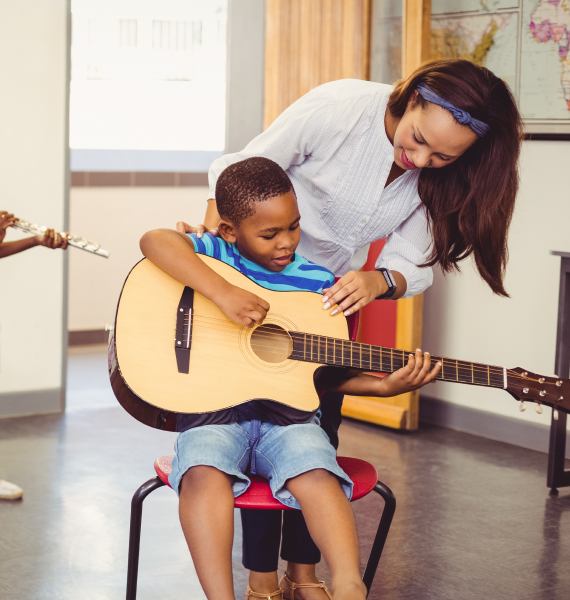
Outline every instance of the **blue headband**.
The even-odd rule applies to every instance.
[[[483,137],[490,129],[489,125],[472,117],[469,113],[461,109],[449,102],[445,100],[429,88],[424,82],[418,84],[416,89],[421,96],[426,100],[430,102],[438,105],[450,111],[456,120],[461,124],[468,125],[479,137]]]

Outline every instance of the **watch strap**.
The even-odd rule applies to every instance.
[[[383,276],[388,286],[388,290],[383,294],[375,298],[378,300],[381,299],[388,299],[392,297],[395,293],[397,289],[397,285],[391,273],[388,269],[384,268],[377,268],[376,271],[379,271]]]

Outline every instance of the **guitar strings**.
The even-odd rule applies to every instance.
[[[476,369],[487,371],[487,366],[480,363],[472,363],[469,361],[462,361],[454,359],[450,359],[431,356],[432,360],[448,360],[457,363],[457,368],[471,370],[471,365]],[[365,346],[369,346],[374,356],[384,353],[391,353],[415,354],[401,350],[369,345],[359,345],[352,348],[362,348],[366,353],[370,350]],[[214,318],[200,315],[194,315],[194,318],[202,320],[213,320],[221,322],[231,328],[233,334],[237,333],[236,328],[241,328],[242,326],[233,323],[227,320]],[[291,339],[289,335],[285,332],[282,333],[278,331],[272,332],[260,332],[258,327],[256,336],[274,339],[278,336]],[[306,334],[318,336],[322,341],[330,341],[331,344],[343,342],[347,344],[355,344],[347,340],[343,340],[315,334]],[[489,365],[489,369],[495,369],[497,373],[503,374],[503,368]],[[518,375],[513,370],[512,375]],[[218,331],[217,326],[212,330]],[[299,333],[303,336],[303,332],[292,332]],[[344,348],[345,352],[349,349]],[[460,363],[466,363],[464,366]],[[313,344],[317,343],[313,340]]]
[[[432,360],[446,360],[457,364],[451,366],[452,369],[465,369],[487,373],[489,368],[489,373],[503,376],[503,368],[490,365],[481,367],[482,363],[472,363],[468,361],[462,361],[445,357],[431,356]],[[415,354],[401,350],[382,347],[370,346],[372,357],[381,357],[386,360],[389,357],[382,357],[383,353],[394,354],[392,353]],[[236,334],[235,329],[244,327],[233,323],[225,319],[219,319],[212,317],[194,314],[193,318],[220,322],[225,325],[231,327],[231,333]],[[257,336],[275,339],[276,336],[289,337],[286,333],[274,332],[259,332]],[[318,336],[324,341],[329,339],[334,345],[334,341],[355,344],[347,340],[340,340],[316,334],[306,334]],[[529,380],[529,378],[524,378],[514,371],[507,369],[507,373],[511,374],[515,378],[525,379]],[[364,345],[353,347],[354,348],[370,352]],[[451,365],[444,366],[449,370]],[[396,355],[397,360],[402,358]],[[218,331],[217,326],[214,331]],[[314,350],[315,355],[318,352]],[[463,365],[459,363],[468,363]],[[301,332],[292,332],[295,333],[303,333]],[[345,352],[349,349],[344,349]]]
[[[490,365],[484,366],[480,363],[471,363],[468,361],[461,361],[444,357],[430,356],[432,360],[448,361],[457,364],[453,365],[444,365],[445,369],[449,370],[449,368],[457,370],[454,378],[443,377],[445,380],[457,382],[461,382],[460,376],[469,377],[469,371],[490,375],[503,376],[503,368]],[[403,360],[403,364],[407,364],[406,355],[413,353],[400,350],[382,347],[369,346],[369,350],[364,344],[353,348],[357,352],[361,350],[370,355],[369,365],[373,358],[380,358],[383,364],[386,360]],[[225,325],[231,329],[226,332],[235,335],[236,329],[243,327],[227,320],[202,315],[194,314],[193,318],[197,320],[210,321],[216,321]],[[277,336],[290,338],[288,334],[277,332],[259,332],[256,336],[274,340]],[[318,336],[322,341],[330,341],[331,345],[335,343],[342,342],[350,344],[355,344],[347,340],[341,340],[315,334],[306,334]],[[270,350],[268,345],[260,345],[249,342],[253,345],[266,351],[282,354],[282,350]],[[506,371],[514,378],[532,381],[529,377],[524,378],[516,372],[509,369]],[[313,348],[311,354],[315,356],[318,362],[320,357],[317,349]],[[217,325],[212,331],[216,333],[220,333],[220,329]],[[393,356],[394,353],[402,354],[404,356]],[[344,348],[344,353],[351,349],[350,348]],[[467,373],[461,373],[460,370],[467,370]],[[347,357],[340,357],[342,365],[342,360]],[[554,384],[550,382],[544,382],[552,385]],[[388,353],[391,356],[383,356]],[[206,328],[201,324],[202,329]],[[313,340],[313,346],[316,345]],[[469,363],[463,365],[460,363]],[[366,355],[364,358],[366,363]]]
[[[445,362],[456,364],[447,365],[443,364],[444,370],[455,369],[455,378],[441,377],[445,380],[456,382],[461,382],[460,375],[469,378],[469,371],[485,374],[489,377],[490,375],[503,376],[504,371],[502,367],[453,359],[447,357],[431,356],[431,360]],[[394,359],[401,360],[406,363],[404,356],[393,356],[394,353],[411,354],[415,354],[401,350],[369,345],[369,349],[364,348],[367,345],[352,346],[357,352],[363,350],[370,354],[370,358],[369,365],[373,358],[379,358],[381,361]],[[235,327],[243,327],[228,320],[198,314],[194,313],[192,318],[214,321],[229,326],[235,335]],[[331,344],[342,342],[355,344],[347,340],[340,340],[317,334],[306,334],[311,336],[315,335],[325,342],[330,340]],[[262,337],[275,338],[275,336],[289,337],[286,333],[272,332],[259,332],[257,336]],[[506,369],[507,374],[513,378],[528,381],[535,381],[528,377],[524,377],[512,369]],[[555,382],[545,381],[544,383],[555,386]],[[467,373],[460,373],[460,369],[467,370]],[[383,357],[384,353],[392,355],[389,357]],[[319,354],[313,348],[312,354]],[[268,346],[263,346],[264,350],[268,351]],[[320,356],[316,356],[318,361]]]
[[[346,356],[340,357],[334,361],[320,360],[322,353],[313,347],[309,352],[310,359],[308,362],[338,366],[349,366],[360,370],[384,373],[394,372],[399,369],[383,368],[388,360],[393,367],[393,360],[402,361],[402,369],[407,363],[405,354],[411,354],[404,351],[382,347],[384,353],[391,355],[393,352],[402,353],[404,356],[384,356],[381,351],[373,354],[368,362],[368,367],[362,365],[362,358],[358,367],[354,364],[346,365]],[[500,377],[501,381],[504,375],[502,367],[496,367],[492,366],[480,368],[473,362],[473,367],[451,366],[452,370],[455,369],[455,376],[451,377],[440,371],[435,378],[444,381],[477,385],[486,387],[503,388],[502,381],[498,385],[490,383],[490,376]],[[250,339],[251,348],[257,348],[266,352],[283,355],[282,349],[273,350],[278,346],[271,347],[266,344],[256,344]],[[287,359],[307,361],[306,353],[294,349],[287,355]],[[222,332],[219,328],[209,329],[216,334],[230,334],[234,337],[236,332],[232,323],[228,323],[234,331]],[[481,374],[489,380],[487,382],[470,380],[469,374]],[[524,378],[515,372],[507,369],[513,379],[523,379],[527,381],[536,381],[526,377]],[[288,335],[277,332],[265,335],[266,338],[274,338],[278,336],[290,339]],[[372,357],[380,358],[378,367],[372,364]],[[204,336],[201,330],[201,338],[216,339],[216,336]],[[440,357],[430,356],[432,360],[442,360]],[[554,382],[543,382],[553,386]],[[462,373],[459,369],[468,369]],[[350,350],[345,348],[343,354]],[[455,362],[455,359],[444,359]],[[350,343],[346,340],[336,340]],[[206,329],[202,324],[202,330]],[[445,368],[449,371],[449,365]],[[332,340],[336,338],[326,338]],[[242,327],[236,324],[237,327]]]

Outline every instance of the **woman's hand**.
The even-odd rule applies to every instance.
[[[185,234],[190,233],[195,233],[199,239],[207,232],[217,237],[218,235],[218,229],[209,229],[203,224],[195,226],[192,226],[184,222],[180,221],[176,225],[176,230],[181,233]]]
[[[240,325],[251,327],[262,324],[270,308],[269,303],[260,297],[250,292],[235,286],[231,286],[229,292],[226,290],[213,300],[215,303],[230,320]]]
[[[441,363],[437,362],[435,366],[430,371],[431,363],[431,358],[428,352],[422,354],[421,349],[417,349],[415,354],[409,354],[409,359],[407,365],[380,380],[380,389],[378,395],[382,397],[394,396],[416,390],[427,384],[435,381],[435,379],[441,368]]]
[[[52,229],[47,229],[43,237],[37,236],[36,237],[37,244],[47,247],[51,249],[55,249],[59,248],[64,250],[68,247],[68,242],[67,233],[61,234],[56,232]]]
[[[325,310],[336,304],[339,305],[331,312],[331,316],[336,314],[341,311],[347,316],[357,311],[368,304],[378,296],[384,294],[388,289],[387,284],[382,274],[377,271],[351,271],[342,277],[330,288],[323,290],[325,294],[322,300]]]
[[[0,213],[0,243],[2,243],[6,235],[7,228],[11,226],[15,222],[15,218],[13,214],[4,211]]]

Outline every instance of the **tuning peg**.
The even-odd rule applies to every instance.
[[[541,404],[536,404],[535,409],[538,414],[543,414],[543,408]]]
[[[555,409],[553,409],[553,419],[557,421],[559,417],[559,414],[557,410]]]
[[[520,412],[524,412],[526,410],[526,406],[524,401],[521,401],[519,408]]]

